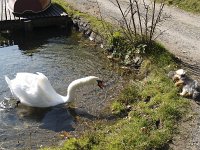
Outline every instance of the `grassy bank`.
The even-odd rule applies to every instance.
[[[69,150],[75,150],[79,149],[83,150],[96,149],[100,150],[115,149],[132,149],[146,150],[149,149],[164,149],[172,139],[173,136],[176,132],[178,123],[184,116],[189,106],[189,101],[178,96],[177,97],[178,90],[174,87],[174,83],[165,74],[176,65],[170,54],[163,48],[159,45],[153,46],[154,52],[148,55],[143,63],[140,73],[142,75],[144,71],[147,71],[149,75],[142,80],[138,81],[132,80],[122,92],[119,97],[112,102],[110,109],[115,117],[116,121],[104,124],[98,123],[92,125],[89,131],[85,131],[81,137],[77,138],[69,138],[61,147],[51,148],[45,148],[49,150]]]
[[[198,0],[164,0],[167,4],[177,6],[187,11],[193,12],[196,13],[200,13],[200,1]],[[162,0],[158,0],[160,1]]]
[[[158,43],[153,43],[147,47],[146,52],[143,56],[143,62],[138,73],[137,78],[133,77],[129,84],[122,91],[118,98],[114,99],[109,107],[110,113],[116,119],[111,122],[97,123],[91,125],[89,131],[85,131],[80,137],[76,138],[71,137],[61,146],[58,147],[44,148],[46,150],[78,150],[76,149],[85,150],[95,149],[98,150],[112,150],[114,149],[119,150],[124,149],[129,150],[140,149],[138,150],[157,149],[162,149],[166,148],[172,139],[173,135],[176,133],[178,124],[185,115],[189,107],[189,100],[182,98],[177,95],[178,91],[173,82],[167,77],[167,73],[171,70],[175,70],[177,65],[172,55]],[[60,0],[53,0],[64,6],[62,7],[68,11],[73,11],[68,4]],[[95,23],[100,21],[92,17],[91,23],[94,20],[93,26],[98,28],[98,24]],[[76,11],[75,14],[79,14],[84,17],[88,15]]]
[[[68,13],[69,16],[73,18],[83,18],[84,20],[85,21],[90,24],[91,28],[97,33],[101,33],[101,35],[103,38],[107,38],[110,32],[106,29],[111,29],[112,27],[112,25],[110,23],[106,22],[104,22],[100,19],[98,19],[95,17],[79,11],[72,8],[73,7],[69,5],[66,1],[62,0],[52,0],[52,2],[57,4]]]

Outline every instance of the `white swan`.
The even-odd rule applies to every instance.
[[[103,83],[99,78],[94,76],[90,76],[83,78],[82,78],[72,81],[68,87],[67,94],[67,96],[63,96],[57,93],[56,92],[51,85],[48,79],[44,74],[37,72],[37,74],[29,73],[17,73],[16,77],[12,80],[11,80],[6,76],[5,75],[5,79],[13,95],[14,96],[19,99],[19,102],[26,105],[34,107],[48,107],[55,106],[59,104],[66,103],[72,101],[75,95],[75,91],[76,89],[85,85],[94,84],[96,83],[100,88],[103,88]]]

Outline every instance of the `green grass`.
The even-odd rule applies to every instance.
[[[52,2],[58,4],[58,6],[62,9],[63,9],[67,12],[70,17],[75,18],[80,18],[78,17],[85,19],[83,20],[90,24],[92,29],[97,33],[101,33],[101,35],[102,37],[107,39],[109,37],[111,30],[114,30],[111,24],[102,20],[101,20],[100,16],[99,18],[89,15],[86,13],[81,12],[77,10],[76,10],[65,1],[63,0],[52,0]]]
[[[79,138],[68,138],[62,146],[46,148],[43,150],[116,150],[140,150],[163,149],[167,146],[176,132],[178,123],[185,115],[190,105],[188,100],[180,97],[177,95],[178,91],[173,82],[167,77],[167,73],[171,70],[176,69],[176,63],[174,60],[173,55],[168,52],[163,46],[157,43],[151,43],[153,44],[146,49],[146,54],[143,55],[144,60],[140,69],[138,77],[139,80],[134,80],[124,88],[118,98],[113,101],[109,108],[116,120],[114,122],[100,123],[98,122],[91,125],[91,129],[89,131],[85,131]],[[58,2],[65,9],[69,12],[72,11],[72,15],[88,16],[85,14],[77,12],[79,11],[73,12],[69,5],[61,0],[54,0],[54,2]],[[91,24],[94,20],[94,24],[99,21],[92,17],[91,18]],[[147,102],[143,101],[149,96],[151,101]],[[130,109],[126,109],[128,105]]]
[[[151,71],[149,71],[149,75],[144,79],[140,81],[135,81],[130,83],[122,92],[116,100],[114,100],[109,109],[113,111],[112,113],[117,117],[115,122],[111,124],[96,124],[95,126],[91,127],[90,131],[86,131],[81,137],[77,138],[69,138],[62,146],[55,148],[47,148],[45,149],[54,150],[58,149],[61,150],[78,150],[76,149],[85,150],[124,150],[134,150],[162,149],[171,141],[173,136],[177,130],[177,126],[178,122],[182,119],[188,110],[189,104],[189,100],[182,98],[177,95],[178,91],[173,82],[166,75],[167,71],[171,69],[176,64],[170,54],[164,50],[163,46],[157,45],[152,47],[156,52],[149,54],[144,62],[148,61],[148,65],[143,65],[145,71],[145,67],[151,67]],[[147,96],[151,97],[149,102],[144,102],[144,100]],[[127,105],[131,106],[131,110],[127,110]],[[161,62],[160,64],[157,62]]]
[[[177,6],[185,10],[196,13],[200,13],[200,1],[198,0],[164,0],[167,4]],[[158,0],[160,1],[162,0]]]

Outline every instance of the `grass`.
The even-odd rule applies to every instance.
[[[42,148],[45,150],[107,150],[135,150],[139,149],[140,150],[163,149],[167,147],[173,136],[176,132],[178,123],[185,115],[190,105],[188,100],[180,97],[177,95],[178,91],[173,82],[167,77],[167,73],[171,70],[176,69],[176,63],[172,54],[171,54],[158,43],[154,43],[146,49],[146,54],[143,55],[144,60],[140,69],[138,77],[141,79],[136,81],[135,79],[126,86],[122,91],[118,98],[113,101],[109,108],[116,120],[113,122],[96,123],[91,125],[90,129],[84,132],[81,137],[75,138],[73,137],[66,140],[63,145],[56,147]],[[68,4],[60,0],[52,0],[58,3],[65,9],[74,15],[79,15],[82,17],[88,16],[86,14],[73,11]],[[94,21],[93,26],[99,21],[93,17],[87,17],[91,22]],[[105,30],[101,28],[96,30]]]
[[[164,0],[167,4],[177,6],[187,11],[189,11],[195,13],[200,13],[200,1],[198,0]],[[162,0],[158,0],[160,1]]]
[[[144,62],[144,64],[147,60],[149,65],[144,65],[142,69],[145,70],[145,67],[151,67],[151,71],[149,71],[149,75],[145,78],[143,80],[131,82],[122,92],[116,100],[111,104],[110,109],[117,119],[113,124],[97,124],[88,131],[85,131],[81,137],[77,138],[69,138],[62,146],[54,148],[45,148],[49,150],[75,150],[79,149],[84,150],[117,150],[122,149],[131,150],[138,149],[142,150],[155,149],[164,149],[172,139],[177,130],[177,125],[178,123],[186,113],[189,106],[189,100],[182,98],[177,95],[178,89],[174,87],[174,83],[167,77],[166,73],[176,65],[171,54],[166,51],[161,45],[156,44],[152,48],[154,49],[154,53],[149,53]],[[145,102],[146,97],[150,97],[149,102]],[[126,109],[128,105],[130,109]]]
[[[101,33],[101,35],[102,37],[107,39],[110,34],[111,28],[113,31],[113,28],[111,24],[107,22],[102,21],[101,19],[87,14],[88,13],[79,12],[81,11],[76,10],[65,1],[63,0],[52,0],[52,2],[58,4],[59,8],[60,6],[62,10],[63,9],[67,12],[70,17],[75,18],[79,18],[79,17],[84,19],[84,21],[88,22],[93,30],[93,31],[97,33]]]

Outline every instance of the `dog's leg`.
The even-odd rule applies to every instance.
[[[188,93],[189,92],[185,89],[187,88],[183,88],[181,93],[178,94],[181,96],[186,97]]]

